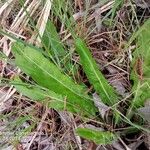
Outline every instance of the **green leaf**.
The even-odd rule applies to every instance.
[[[0,59],[4,60],[2,59],[8,59],[8,58],[4,53],[0,51]]]
[[[102,102],[108,105],[112,105],[118,102],[118,95],[117,95],[115,90],[110,86],[108,82],[103,75],[99,70],[99,69],[94,59],[93,59],[91,54],[85,43],[80,39],[76,39],[75,44],[76,42],[76,49],[78,53],[80,56],[81,63],[84,70],[90,82],[94,87],[97,92],[98,94],[99,92],[100,97],[102,100]]]
[[[50,51],[51,55],[57,57],[57,58],[61,56],[65,56],[66,54],[66,53],[64,49],[63,45],[60,39],[56,30],[56,28],[53,23],[49,20],[48,20],[44,34],[42,38],[42,40],[47,49]]]
[[[112,11],[111,20],[111,25],[112,25],[114,17],[116,13],[119,6],[121,7],[123,5],[124,1],[122,0],[115,0],[113,6],[111,10]]]
[[[15,119],[15,120],[11,122],[12,123],[8,125],[9,129],[12,130],[15,128],[19,128],[23,123],[30,120],[32,118],[28,115],[24,116],[20,116],[16,118],[18,119]]]
[[[65,106],[65,98],[60,95],[57,94],[52,91],[48,90],[49,89],[42,88],[38,86],[33,85],[26,83],[22,82],[17,76],[11,83],[17,90],[19,92],[25,96],[26,96],[33,100],[41,102],[46,102],[46,104],[47,104],[49,108],[53,108],[57,110],[63,110],[65,109],[64,104]],[[73,110],[73,106],[68,104],[68,108],[69,110]]]
[[[46,50],[48,50],[52,56],[52,57],[56,59],[57,63],[61,69],[68,73],[70,68],[69,69],[69,65],[73,66],[72,61],[70,58],[71,57],[69,52],[65,51],[64,46],[59,37],[59,33],[58,35],[56,28],[53,23],[49,20],[48,20],[45,31],[43,35],[42,40],[44,46]]]
[[[32,77],[34,81],[36,81],[39,85],[48,89],[56,93],[65,97],[66,97],[66,110],[69,104],[73,105],[74,107],[71,111],[70,109],[68,110],[75,113],[79,113],[88,116],[88,117],[95,116],[97,110],[94,105],[90,98],[87,94],[85,94],[86,89],[79,85],[73,82],[73,80],[67,76],[62,73],[61,72],[55,65],[43,56],[40,52],[35,49],[30,47],[26,47],[21,43],[14,43],[12,47],[13,52],[16,58],[15,61],[17,65],[21,68],[23,72]]]
[[[99,131],[91,129],[85,128],[77,128],[77,129],[76,131],[79,136],[81,136],[81,137],[94,142],[97,144],[101,144],[103,145],[110,144],[116,140],[117,138],[117,136],[110,132],[103,131]]]
[[[136,38],[136,41],[137,47],[134,52],[133,55],[133,59],[131,65],[132,69],[131,70],[131,75],[130,77],[133,82],[132,92],[134,93],[134,98],[132,101],[132,106],[130,107],[138,108],[142,106],[143,106],[145,101],[150,98],[150,91],[149,93],[150,87],[150,60],[149,62],[150,54],[150,20],[147,20],[144,24],[132,37],[130,41],[133,41],[134,38]]]
[[[32,123],[29,127],[23,128],[22,128],[14,133],[13,138],[14,142],[16,140],[21,141],[23,137],[30,135],[34,128],[35,128],[36,124],[34,123]]]

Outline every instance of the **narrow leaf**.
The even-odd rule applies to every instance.
[[[67,55],[66,54],[66,53],[64,49],[63,45],[58,35],[56,28],[53,23],[49,20],[48,20],[44,34],[42,38],[42,40],[47,49],[49,50],[52,55],[53,56],[58,57]]]
[[[118,95],[117,95],[115,90],[110,86],[108,82],[103,75],[99,70],[99,69],[94,59],[93,59],[91,54],[85,43],[80,39],[76,39],[76,49],[78,53],[80,56],[81,63],[84,70],[90,82],[94,87],[97,92],[97,94],[98,92],[103,103],[107,104],[108,105],[112,105],[118,102]]]
[[[102,131],[95,130],[87,128],[77,128],[77,129],[76,131],[79,136],[81,136],[81,137],[94,142],[97,144],[103,144],[101,145],[111,144],[116,140],[117,136],[110,132]]]
[[[111,20],[111,25],[112,25],[114,17],[116,13],[118,8],[119,8],[119,6],[121,7],[122,6],[124,2],[123,0],[115,0],[113,6],[111,10],[112,11]],[[120,6],[120,5],[121,5],[121,6]]]
[[[97,110],[94,105],[90,98],[87,94],[84,94],[86,89],[79,85],[74,83],[72,79],[62,73],[61,72],[55,65],[43,56],[40,52],[35,49],[30,47],[26,47],[20,43],[15,43],[12,47],[13,52],[16,58],[15,61],[17,65],[21,68],[23,72],[32,77],[34,81],[36,81],[39,85],[44,87],[52,91],[65,97],[66,97],[66,108],[67,110],[67,105],[68,103],[75,106],[73,110],[70,110],[75,113],[79,113],[90,117],[91,116],[95,116],[95,114]]]
[[[73,66],[72,61],[70,58],[71,57],[68,51],[68,54],[67,52],[64,48],[64,46],[60,39],[59,34],[58,34],[55,26],[52,21],[48,20],[45,31],[43,35],[42,40],[44,46],[52,56],[52,57],[56,59],[57,63],[61,69],[68,73],[70,70],[70,65],[71,67]]]

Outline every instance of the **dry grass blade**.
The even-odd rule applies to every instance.
[[[37,24],[37,28],[39,31],[39,33],[37,34],[39,34],[37,38],[37,42],[36,45],[40,45],[41,41],[41,37],[43,36],[46,26],[50,12],[52,3],[52,0],[47,0],[43,9],[40,16]]]
[[[9,0],[3,4],[0,9],[0,16],[2,14],[5,9],[7,9],[7,7],[15,0]]]

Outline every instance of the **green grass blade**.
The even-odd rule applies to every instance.
[[[85,128],[77,128],[76,132],[77,132],[78,135],[88,140],[95,142],[96,144],[100,144],[104,145],[108,144],[112,144],[112,142],[114,142],[117,138],[117,136],[110,132],[103,131],[99,131],[91,129]]]
[[[111,11],[112,11],[111,20],[111,25],[112,25],[114,17],[116,13],[118,8],[119,8],[119,5],[121,7],[123,5],[124,1],[122,0],[115,0]]]
[[[15,61],[17,65],[21,68],[23,72],[32,77],[34,81],[36,81],[39,85],[44,87],[56,93],[66,97],[66,103],[68,102],[76,107],[78,107],[78,109],[76,109],[75,113],[79,113],[85,115],[89,117],[91,116],[95,116],[96,111],[97,111],[93,103],[90,99],[90,97],[86,94],[84,94],[86,89],[83,87],[79,85],[74,83],[72,79],[62,73],[61,72],[55,65],[43,56],[40,52],[35,49],[30,47],[26,47],[21,43],[16,43],[12,45],[12,50],[16,58]]]
[[[78,53],[80,56],[81,63],[84,70],[90,82],[94,87],[97,92],[100,96],[102,100],[102,102],[108,105],[112,105],[118,102],[118,95],[117,95],[115,90],[110,86],[108,82],[103,75],[99,70],[99,69],[94,59],[93,59],[91,54],[85,43],[80,39],[76,39],[76,49]]]

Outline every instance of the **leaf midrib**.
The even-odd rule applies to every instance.
[[[97,78],[100,83],[101,86],[109,100],[110,100],[110,98],[103,85],[100,79],[99,78],[99,77],[96,72],[94,67],[90,60],[90,59],[87,54],[83,51],[84,54],[89,62],[91,66],[94,71],[95,74]],[[80,48],[85,49],[83,47]]]
[[[22,53],[23,55],[33,63],[42,70],[44,70],[42,71],[48,74],[48,75],[62,85],[70,91],[81,98],[87,99],[91,100],[88,98],[86,98],[78,94],[69,88],[64,84],[62,84],[64,83],[58,80],[56,80],[58,79],[54,77],[48,72],[39,66],[38,66],[36,62],[31,59],[30,60],[30,56],[29,58],[26,54]]]

